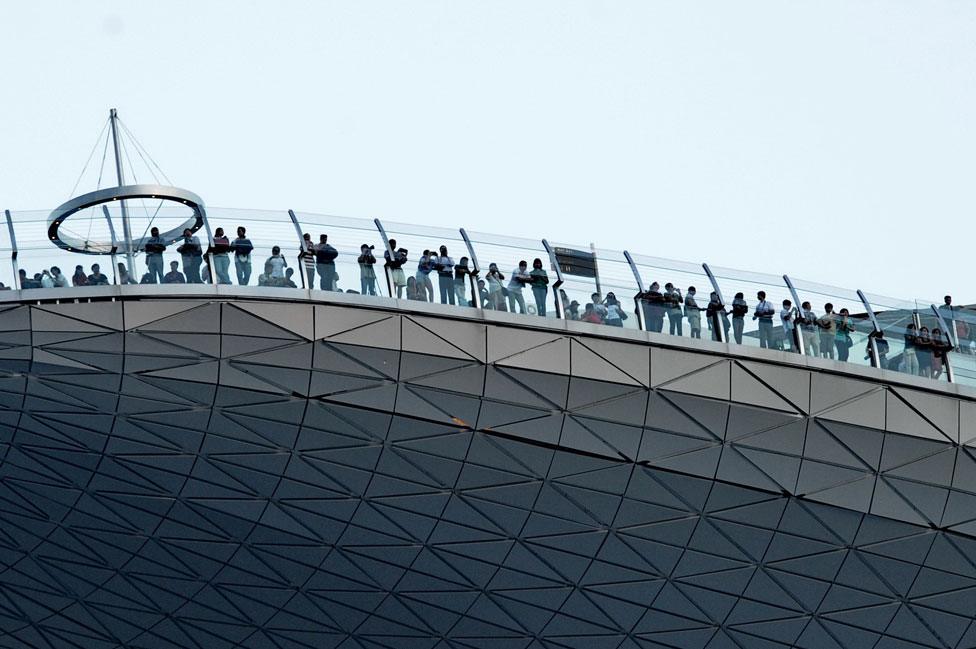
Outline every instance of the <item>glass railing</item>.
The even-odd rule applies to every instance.
[[[102,284],[189,283],[254,286],[282,291],[290,289],[355,293],[382,300],[394,297],[464,308],[474,307],[538,317],[566,319],[686,338],[701,338],[871,366],[937,380],[976,385],[976,310],[960,308],[933,310],[931,301],[896,299],[803,280],[578,245],[554,239],[550,241],[302,212],[207,208],[206,226],[195,231],[189,244],[174,233],[163,251],[147,255],[143,245],[127,255],[120,201],[74,214],[59,227],[93,255],[56,246],[48,236],[48,211],[11,212],[0,232],[0,281],[5,289],[33,290]],[[176,233],[193,213],[186,205],[127,200],[131,239],[145,243],[154,230]]]

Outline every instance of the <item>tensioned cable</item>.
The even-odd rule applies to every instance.
[[[106,135],[103,149],[103,153],[99,169],[99,173],[96,185],[96,190],[100,189],[101,184],[104,172],[106,158],[109,141],[109,137]],[[93,222],[93,216],[92,216],[94,208],[90,208],[88,211],[88,218],[89,222],[88,235],[85,239],[90,239]]]
[[[108,126],[108,121],[107,119],[95,142],[79,176],[74,185],[69,193],[68,198],[72,198],[89,165],[98,145]],[[107,144],[107,137],[106,139],[106,146]]]
[[[141,150],[149,160],[154,167],[158,170],[160,174],[167,183],[171,185],[174,184],[172,182],[148,151],[139,141],[128,127],[119,119],[119,122],[126,133],[133,143],[137,148],[137,151]]]
[[[132,141],[137,153],[157,184],[161,183],[153,170],[152,165],[147,161],[140,148],[140,145],[135,140],[130,131],[123,125],[122,126],[126,134]]]

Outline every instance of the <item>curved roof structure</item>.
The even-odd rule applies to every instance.
[[[975,392],[969,387],[828,359],[578,322],[335,293],[185,285],[26,290],[7,294],[0,316],[0,641],[3,646],[158,647],[806,647],[968,647],[976,644],[971,602],[976,584]]]

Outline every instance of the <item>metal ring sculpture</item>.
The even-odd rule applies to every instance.
[[[78,196],[66,202],[51,212],[48,221],[48,239],[62,249],[72,252],[98,255],[111,254],[116,247],[115,242],[89,241],[59,234],[59,227],[74,213],[94,206],[129,199],[150,199],[170,201],[185,205],[193,210],[193,215],[181,225],[160,235],[168,245],[182,238],[185,228],[195,232],[204,226],[205,218],[205,209],[202,199],[191,191],[169,186],[141,184],[109,188]],[[144,236],[131,242],[133,252],[143,249],[149,237]]]

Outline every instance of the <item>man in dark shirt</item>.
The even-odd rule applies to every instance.
[[[178,283],[182,284],[186,282],[184,275],[178,269],[179,263],[176,261],[171,261],[170,266],[171,270],[163,277],[163,283]]]
[[[152,227],[150,232],[151,237],[146,243],[144,247],[148,269],[148,273],[152,279],[152,283],[161,282],[164,280],[163,266],[163,253],[166,249],[165,241],[159,236],[159,231],[157,227]]]
[[[331,291],[335,290],[335,260],[338,255],[337,250],[327,243],[327,234],[320,234],[320,242],[315,250],[316,264],[316,268],[320,278],[320,289],[326,291]]]
[[[108,285],[109,283],[107,276],[100,272],[100,268],[99,264],[93,264],[91,268],[92,272],[87,278],[89,285]]]

